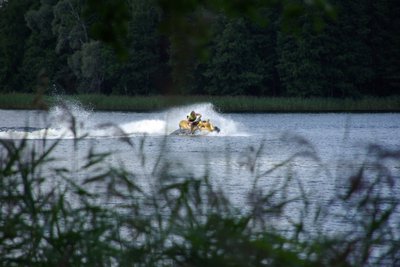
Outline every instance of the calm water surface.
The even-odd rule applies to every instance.
[[[338,177],[345,177],[365,160],[369,144],[378,144],[388,149],[400,150],[400,114],[340,114],[334,113],[310,114],[223,114],[216,112],[210,104],[200,104],[154,113],[91,112],[72,104],[69,112],[76,117],[76,130],[79,136],[87,136],[78,144],[78,153],[74,151],[69,114],[56,107],[49,112],[0,110],[0,138],[15,139],[26,137],[33,143],[39,144],[45,139],[49,141],[62,139],[55,152],[59,164],[69,166],[76,163],[76,157],[84,157],[89,149],[94,147],[97,152],[114,152],[106,163],[110,165],[123,166],[130,171],[138,174],[138,178],[146,187],[158,161],[169,162],[173,173],[185,176],[199,176],[209,174],[213,183],[229,192],[233,201],[241,202],[253,184],[254,180],[258,175],[275,167],[297,153],[304,152],[284,167],[261,178],[257,186],[266,187],[290,174],[300,178],[309,194],[313,194],[317,200],[333,193]],[[221,133],[202,136],[171,136],[168,134],[176,129],[180,119],[184,119],[190,110],[195,110],[221,128]],[[133,146],[119,140],[123,130],[127,135]],[[399,163],[394,163],[391,168],[399,169]],[[114,125],[105,127],[106,122]]]

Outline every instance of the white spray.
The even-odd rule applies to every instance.
[[[147,134],[148,135],[167,135],[178,129],[179,121],[185,119],[188,114],[193,110],[202,114],[202,120],[208,120],[222,130],[219,134],[212,133],[211,136],[242,136],[247,134],[238,130],[242,127],[228,116],[220,114],[216,111],[211,103],[202,103],[172,108],[162,112],[148,114],[148,118],[144,119],[121,123],[110,122],[106,123],[95,118],[93,111],[85,108],[77,101],[64,101],[59,105],[52,107],[47,115],[50,122],[50,127],[27,132],[11,130],[4,132],[0,132],[0,138],[7,138],[18,139],[22,138],[35,139],[43,139],[41,138],[54,139],[62,138],[65,139],[74,138],[74,136],[86,136],[86,138],[108,137],[109,138],[118,137],[124,134],[131,136]]]

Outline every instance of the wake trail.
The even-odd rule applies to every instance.
[[[40,128],[28,126],[26,127],[17,126],[0,128],[0,139],[70,139],[83,136],[86,138],[117,138],[122,136],[126,136],[130,137],[148,135],[157,136],[163,136],[168,135],[179,128],[179,121],[186,119],[187,114],[192,110],[202,114],[202,120],[210,119],[213,124],[221,129],[221,133],[210,133],[209,136],[248,136],[248,133],[240,130],[244,128],[227,115],[223,115],[217,112],[211,103],[202,103],[171,108],[162,112],[154,113],[149,113],[148,118],[135,120],[126,122],[117,122],[111,116],[111,122],[104,121],[97,116],[93,116],[97,113],[85,108],[78,102],[72,101],[66,101],[51,108],[47,115],[48,124],[44,127]],[[119,116],[116,112],[113,116]],[[135,117],[134,113],[131,117]],[[124,115],[129,116],[129,113]]]

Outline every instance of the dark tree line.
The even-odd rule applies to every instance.
[[[50,91],[54,87],[67,93],[95,93],[137,95],[168,94],[204,94],[227,95],[356,97],[364,95],[391,95],[400,93],[400,3],[396,0],[353,0],[330,0],[337,13],[336,20],[302,11],[294,24],[284,19],[285,8],[296,13],[285,6],[261,6],[256,9],[256,14],[250,17],[234,13],[241,8],[228,6],[229,1],[219,1],[226,6],[218,7],[198,6],[195,11],[186,12],[183,17],[177,17],[166,8],[167,1],[134,0],[104,1],[78,0],[9,0],[0,2],[0,92],[33,92],[40,77],[48,77]],[[248,6],[243,6],[248,13],[253,12]]]

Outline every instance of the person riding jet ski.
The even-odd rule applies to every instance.
[[[195,127],[197,126],[201,119],[202,115],[199,113],[194,112],[196,111],[191,111],[191,112],[188,116],[187,114],[187,119],[190,126],[190,133],[193,134],[194,130]]]

